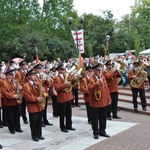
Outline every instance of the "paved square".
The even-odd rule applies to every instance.
[[[52,117],[51,113],[48,113],[48,118],[53,125],[54,126],[47,126],[44,128],[42,128],[43,135],[45,138],[45,140],[41,140],[37,142],[32,141],[30,134],[30,129],[28,123],[27,125],[22,122],[21,122],[23,133],[10,134],[7,128],[7,127],[0,129],[0,144],[2,144],[4,148],[2,149],[5,150],[57,150],[82,150],[89,147],[90,146],[104,140],[108,139],[104,137],[99,137],[99,139],[97,140],[93,139],[93,136],[91,127],[87,122],[87,118],[83,117],[81,117],[73,116],[73,128],[76,128],[76,131],[69,131],[69,133],[64,133],[60,131],[59,126],[59,118],[56,118]],[[107,124],[107,129],[106,131],[111,137],[132,127],[136,125],[136,123],[123,122],[119,121],[108,121]]]

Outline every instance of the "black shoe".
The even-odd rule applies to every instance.
[[[42,123],[42,127],[46,127],[44,123]]]
[[[1,144],[0,147],[1,150],[3,148]]]
[[[3,128],[3,124],[1,122],[0,127],[1,128]]]
[[[74,108],[74,105],[71,106]]]
[[[24,120],[24,124],[28,124],[28,123],[27,119],[25,122]]]
[[[115,116],[112,117],[116,119],[121,119],[121,117]]]
[[[66,129],[74,131],[77,129],[71,127]]]
[[[53,117],[58,117],[58,115],[53,115]]]
[[[79,105],[74,105],[77,107],[82,107]]]
[[[99,139],[99,137],[96,133],[96,135],[94,135],[94,139]]]
[[[15,131],[18,132],[22,133],[23,131],[20,129]]]
[[[88,121],[88,124],[92,124],[92,121]]]
[[[68,130],[66,129],[61,129],[62,132],[68,133]]]
[[[39,138],[33,138],[33,142],[34,141],[38,142],[39,140]]]
[[[8,124],[9,123],[4,123],[3,121],[3,126],[6,126],[7,128]]]
[[[15,134],[15,131],[14,130],[10,130],[11,135],[12,134]]]
[[[111,137],[107,134],[100,134],[100,136],[107,137]]]
[[[136,108],[134,108],[134,111],[137,112],[139,110]]]
[[[143,108],[143,111],[147,111],[147,109],[145,108]]]
[[[52,126],[54,124],[52,124],[47,121],[48,122],[43,123],[46,125]]]
[[[44,140],[45,138],[41,136],[37,138],[41,139],[39,140]]]
[[[112,118],[111,117],[107,117],[107,120],[112,120]]]

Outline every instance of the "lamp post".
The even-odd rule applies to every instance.
[[[81,29],[84,21],[84,17],[83,16],[79,16],[81,17],[78,17],[78,25],[74,28],[76,28],[75,33],[76,31],[76,46],[77,54],[79,51],[78,43],[79,45],[78,36],[78,30]],[[67,20],[68,23],[70,27],[70,30],[72,30],[72,24],[74,19],[72,17],[68,17]],[[80,23],[80,27],[79,25]]]
[[[108,47],[110,36],[108,34],[106,37],[106,47],[104,53],[104,62],[105,64],[105,59],[107,51],[108,51]]]

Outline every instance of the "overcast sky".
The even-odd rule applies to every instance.
[[[111,10],[114,16],[114,18],[120,20],[122,15],[129,14],[131,11],[130,6],[133,6],[135,1],[136,0],[74,0],[74,9],[78,11],[78,14],[79,16],[83,14],[84,13],[88,13],[86,14],[92,13],[94,15],[99,15],[99,10]],[[39,1],[42,5],[43,0],[39,0]]]
[[[78,11],[78,15],[82,15],[84,13],[91,13],[95,15],[98,15],[99,14],[99,10],[111,10],[114,16],[114,18],[120,20],[122,15],[129,14],[131,11],[130,6],[133,6],[135,1],[136,0],[74,0],[74,6],[75,4],[74,9]]]

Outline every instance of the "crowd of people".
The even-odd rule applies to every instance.
[[[24,59],[20,62],[10,62],[5,64],[4,60],[0,66],[0,128],[7,126],[11,134],[15,134],[15,132],[22,132],[20,121],[20,116],[21,116],[25,124],[30,124],[31,136],[34,141],[44,140],[42,133],[42,128],[48,125],[52,126],[47,117],[47,107],[49,99],[52,99],[53,117],[59,117],[59,126],[61,131],[65,133],[69,132],[69,130],[77,130],[72,125],[72,107],[80,107],[78,100],[78,91],[83,92],[87,115],[87,121],[92,127],[94,139],[98,139],[99,136],[110,137],[106,132],[106,126],[107,120],[118,119],[122,119],[118,114],[117,108],[118,104],[118,87],[121,83],[122,86],[130,85],[133,96],[133,107],[135,111],[138,111],[137,99],[138,91],[140,95],[143,111],[147,111],[146,107],[145,88],[145,81],[147,78],[150,84],[150,68],[149,63],[150,57],[140,56],[137,58],[129,53],[130,57],[122,56],[112,59],[107,56],[104,58],[99,56],[82,59],[83,63],[82,67],[78,68],[79,59],[70,59],[66,62],[58,58],[52,62],[46,60],[39,63],[33,62],[26,63]],[[138,78],[145,76],[144,81]],[[26,113],[26,107],[28,112],[28,117]],[[79,68],[81,71],[79,74]]]

